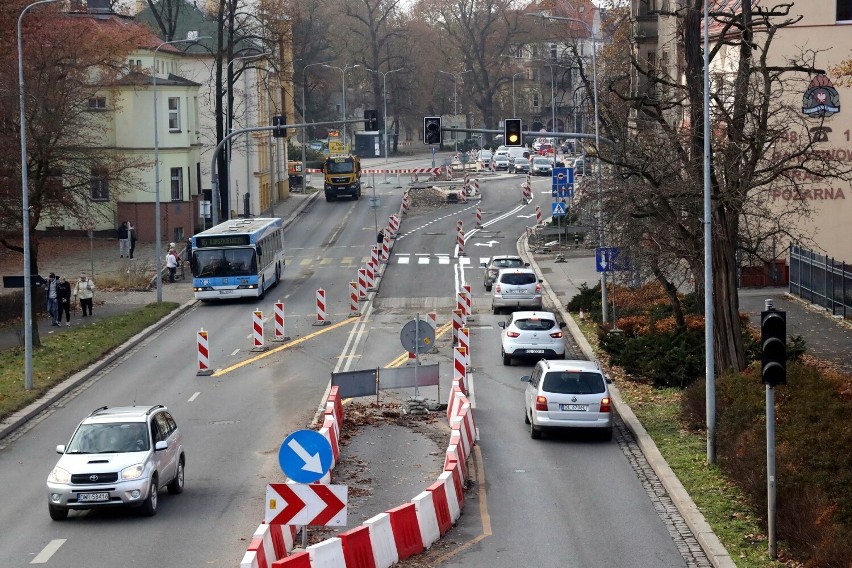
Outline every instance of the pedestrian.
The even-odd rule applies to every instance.
[[[177,253],[174,247],[174,243],[170,243],[170,247],[168,253],[166,257],[166,266],[168,270],[169,276],[168,283],[174,283],[176,270],[178,266],[178,258]]]
[[[132,223],[128,221],[128,229],[129,251],[129,258],[134,260],[134,252],[136,244],[137,238],[136,230]]]
[[[87,276],[85,272],[81,272],[80,277],[74,288],[73,294],[76,302],[78,298],[82,309],[82,317],[92,316],[93,296],[94,298],[95,283],[89,278]]]
[[[121,224],[117,231],[119,243],[120,253],[120,258],[124,258],[125,256],[130,257],[129,246],[129,242],[128,225],[126,221]]]
[[[47,309],[52,321],[52,325],[56,326],[60,325],[58,321],[58,305],[57,286],[59,281],[56,275],[52,271],[49,275],[47,286]]]
[[[61,325],[62,314],[65,313],[66,319],[66,326],[70,326],[70,316],[71,292],[72,294],[71,286],[64,277],[60,277],[57,286],[58,307],[57,326]]]

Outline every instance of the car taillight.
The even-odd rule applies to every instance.
[[[548,411],[547,401],[546,397],[542,396],[536,396],[535,411]]]
[[[520,333],[512,331],[508,331],[507,334],[508,337],[515,338],[520,336]]]
[[[563,336],[563,332],[559,331],[550,334],[550,337],[555,338],[562,338]]]
[[[536,293],[540,293],[541,292],[541,288],[540,284],[536,284],[535,289]]]
[[[600,407],[600,412],[611,412],[611,400],[609,397],[605,397],[601,400]]]

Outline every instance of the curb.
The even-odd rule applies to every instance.
[[[635,437],[640,448],[680,514],[684,519],[713,566],[717,568],[737,568],[729,554],[662,455],[630,407],[622,400],[619,389],[613,384],[610,386],[616,411]],[[570,313],[565,310],[556,293],[545,279],[543,287],[548,299],[563,320],[582,351],[592,360],[597,359],[591,346],[582,333]],[[521,257],[540,275],[541,271],[528,249],[527,236],[525,232],[517,241],[517,249]]]

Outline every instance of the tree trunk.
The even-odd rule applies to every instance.
[[[678,331],[682,331],[686,329],[686,323],[682,304],[678,295],[677,287],[669,280],[665,276],[661,270],[657,266],[652,266],[651,270],[663,288],[669,300],[673,313]]]
[[[738,220],[727,221],[725,211],[717,209],[713,216],[714,234],[712,246],[714,337],[714,357],[717,373],[731,370],[742,371],[746,365],[742,331],[739,315],[739,304],[737,290],[735,244],[737,242]]]

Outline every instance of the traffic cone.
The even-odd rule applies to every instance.
[[[580,308],[579,315],[579,320],[584,322],[585,316],[582,308]]]

